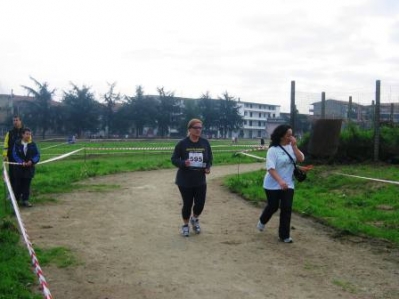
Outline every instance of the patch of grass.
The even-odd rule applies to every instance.
[[[343,290],[350,293],[355,294],[357,293],[357,289],[356,288],[352,283],[345,281],[335,279],[334,281],[333,279],[333,284],[338,286],[342,288],[342,290]]]
[[[39,261],[42,266],[46,266],[50,264],[53,264],[60,268],[64,268],[70,266],[76,265],[78,264],[76,259],[70,249],[63,247],[54,247],[56,248],[47,249],[39,248],[35,248],[35,251]]]
[[[4,218],[0,223],[0,285],[0,298],[38,299],[43,297],[41,295],[33,293],[32,287],[36,282],[36,277],[30,269],[31,262],[27,249],[19,245],[20,237],[17,229],[13,221],[10,219]]]

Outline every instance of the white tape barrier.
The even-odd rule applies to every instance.
[[[68,142],[64,142],[64,143],[53,145],[45,148],[41,148],[41,150],[44,150],[56,147],[61,146],[68,144]]]
[[[257,156],[255,155],[248,154],[248,152],[257,151],[262,151],[267,149],[269,147],[263,146],[257,146],[254,148],[237,152],[236,153],[237,156],[239,154],[254,158],[259,160],[266,161],[266,158]]]
[[[336,173],[337,175],[341,175],[351,177],[363,179],[379,182],[394,184],[395,184],[399,185],[399,183],[398,181],[394,181],[388,180],[378,179],[366,177],[354,175],[345,174],[341,173]]]
[[[172,150],[175,148],[173,147],[148,147],[144,148],[138,147],[86,147],[85,150],[140,150],[138,151],[147,150]]]
[[[250,154],[249,154],[245,152],[237,152],[237,154],[239,154],[251,157],[259,160],[266,161],[266,160],[265,158]]]
[[[44,164],[50,162],[51,162],[65,158],[74,154],[84,149],[85,148],[83,148],[76,150],[59,156],[43,161],[38,162],[36,165],[40,164]],[[22,165],[22,163],[12,162],[5,161],[4,163],[6,164],[17,165]]]
[[[19,226],[24,240],[30,255],[35,274],[38,276],[40,285],[45,299],[51,299],[53,298],[50,291],[42,270],[39,264],[36,254],[30,241],[21,217],[19,210],[18,204],[12,189],[5,163],[3,163],[3,175],[10,197]]]
[[[74,154],[84,149],[85,148],[81,148],[81,149],[76,150],[62,155],[60,156],[55,157],[38,163],[36,164],[44,164],[50,162],[51,162],[65,158]]]

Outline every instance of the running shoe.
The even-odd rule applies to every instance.
[[[201,232],[200,223],[199,225],[199,220],[200,219],[191,217],[190,220],[190,222],[194,231],[196,234],[200,234]]]
[[[281,239],[280,240],[281,242],[286,243],[293,243],[293,240],[290,236],[289,238]]]
[[[263,232],[265,228],[265,224],[261,223],[260,219],[257,224],[257,229],[262,232],[262,230]]]
[[[181,234],[185,237],[189,237],[189,226],[186,224],[182,226],[181,230]]]
[[[33,205],[28,201],[23,201],[22,204],[23,207],[32,207]]]

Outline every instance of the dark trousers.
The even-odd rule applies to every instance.
[[[280,208],[279,239],[285,239],[290,237],[290,226],[292,210],[294,191],[293,189],[283,190],[269,190],[265,189],[267,200],[267,205],[263,211],[260,217],[261,223],[266,224],[271,218],[274,213]]]
[[[202,213],[205,203],[206,197],[207,185],[200,185],[202,186],[191,187],[187,187],[189,188],[179,186],[179,190],[183,201],[182,214],[182,218],[188,220],[190,217],[192,209],[194,215],[198,216]]]
[[[15,177],[15,196],[18,202],[19,201],[23,201],[21,202],[29,201],[30,189],[32,178],[27,178]]]

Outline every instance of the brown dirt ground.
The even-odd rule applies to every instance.
[[[399,298],[399,265],[398,251],[387,244],[371,243],[360,238],[338,237],[333,231],[314,221],[295,215],[292,220],[294,244],[284,244],[277,241],[278,213],[274,216],[264,232],[260,233],[255,228],[261,208],[248,203],[222,186],[222,176],[261,168],[263,163],[249,165],[213,167],[212,172],[208,177],[208,192],[207,203],[201,219],[203,233],[185,238],[179,235],[181,201],[177,187],[173,184],[176,169],[126,173],[94,178],[83,182],[89,189],[68,194],[57,195],[58,203],[38,205],[22,211],[26,228],[34,245],[41,248],[64,247],[70,248],[80,263],[63,269],[50,265],[42,268],[54,298],[111,299],[149,298],[176,299],[180,298],[205,299],[281,298],[286,299],[297,298],[360,298],[364,299]]]

